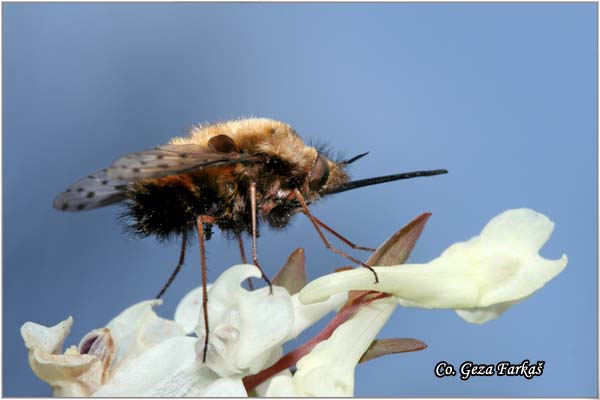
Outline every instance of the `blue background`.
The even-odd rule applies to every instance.
[[[79,178],[104,167],[122,154],[162,144],[195,123],[261,115],[290,122],[303,137],[325,140],[349,156],[369,150],[371,155],[352,166],[355,179],[420,169],[448,168],[450,175],[388,184],[338,195],[312,208],[316,215],[358,243],[374,247],[424,210],[434,213],[411,258],[415,262],[427,262],[452,243],[476,235],[490,218],[508,208],[529,207],[544,213],[557,223],[555,232],[541,254],[556,259],[564,252],[570,257],[567,269],[540,291],[496,320],[481,326],[467,324],[450,310],[397,309],[380,337],[417,337],[430,345],[426,351],[382,358],[357,368],[356,396],[597,396],[597,4],[3,4],[3,9],[3,202],[3,376],[5,396],[45,396],[52,392],[30,372],[18,327],[27,320],[52,325],[72,314],[76,322],[67,344],[75,344],[89,330],[102,326],[126,306],[155,295],[177,260],[178,247],[158,245],[153,239],[132,240],[114,220],[115,207],[84,213],[60,213],[51,208],[54,196]],[[258,243],[262,263],[272,276],[293,249],[302,245],[307,252],[309,274],[312,279],[347,263],[324,249],[308,221],[299,216],[285,232],[264,232]],[[437,361],[495,363],[504,360],[520,363],[524,359],[546,361],[543,376],[528,380],[518,377],[452,378],[436,379],[432,371]],[[185,267],[157,312],[170,317],[180,297],[200,283],[198,250],[194,244]],[[211,281],[223,268],[239,262],[238,247],[217,235],[208,245]]]

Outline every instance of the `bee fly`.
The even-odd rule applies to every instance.
[[[271,283],[260,267],[257,256],[256,243],[259,216],[273,228],[284,228],[297,212],[304,213],[309,219],[326,247],[330,250],[372,271],[377,283],[377,276],[371,267],[331,245],[321,229],[328,231],[353,249],[373,250],[355,245],[314,216],[308,208],[309,204],[325,196],[371,185],[403,179],[448,173],[446,170],[419,171],[351,181],[346,171],[347,166],[368,153],[361,154],[347,160],[333,161],[313,147],[306,145],[290,125],[275,120],[251,118],[195,127],[187,137],[174,138],[168,144],[149,150],[128,154],[116,160],[112,165],[77,182],[55,198],[54,208],[64,211],[83,211],[122,202],[125,206],[124,217],[135,234],[142,237],[153,235],[162,240],[175,236],[181,237],[181,250],[177,266],[157,296],[162,296],[184,263],[187,242],[194,229],[198,231],[201,256],[205,331],[204,362],[206,358],[208,338],[205,241],[210,239],[213,225],[238,241],[243,262],[246,262],[241,235],[245,232],[252,236],[252,259],[270,288]]]

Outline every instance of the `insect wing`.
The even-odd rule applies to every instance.
[[[217,152],[195,144],[187,144],[175,145],[171,144],[140,152],[132,153],[124,156],[115,161],[107,170],[108,176],[114,179],[123,180],[134,180],[163,177],[204,168],[223,166],[243,162],[251,162],[255,158],[235,153],[225,153]]]
[[[92,174],[78,181],[72,185],[65,191],[59,194],[55,199],[53,204],[54,208],[64,211],[77,211],[88,210],[116,203],[126,199],[124,191],[128,183],[124,181],[115,180],[108,177],[106,169]]]

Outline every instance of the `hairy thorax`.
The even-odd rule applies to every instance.
[[[225,134],[231,141],[223,144],[221,151],[254,157],[258,162],[206,169],[160,178],[141,180],[131,185],[127,191],[127,208],[124,215],[130,222],[131,231],[141,236],[156,235],[160,240],[195,229],[197,216],[202,215],[211,216],[222,231],[235,235],[245,232],[251,232],[252,223],[251,212],[250,186],[253,181],[256,186],[256,201],[258,217],[274,228],[284,228],[299,208],[299,203],[294,197],[294,191],[298,190],[309,203],[319,197],[318,192],[309,188],[310,175],[320,155],[314,147],[307,146],[289,125],[277,121],[261,119],[249,119],[216,124],[192,129],[189,136],[171,140],[171,144],[196,144],[200,146],[209,146],[216,141],[210,139]],[[347,180],[346,172],[324,157],[329,175],[326,183],[335,184]]]

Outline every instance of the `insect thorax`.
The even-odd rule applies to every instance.
[[[251,208],[249,192],[250,181],[256,182],[257,214],[271,227],[277,229],[284,228],[299,208],[299,203],[289,197],[294,189],[302,190],[307,176],[295,171],[293,167],[278,159],[270,158],[268,162],[252,168],[242,167],[232,167],[215,169],[195,174],[178,175],[165,178],[144,180],[131,185],[128,189],[123,218],[127,222],[128,230],[138,236],[155,236],[160,240],[166,240],[196,229],[196,220],[199,215],[206,215],[214,218],[216,226],[227,235],[233,237],[244,232],[250,233],[252,228]]]

